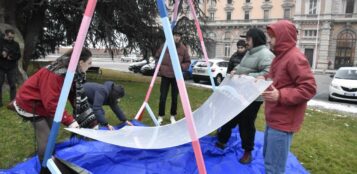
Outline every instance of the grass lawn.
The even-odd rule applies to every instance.
[[[319,173],[323,174],[327,173],[336,174],[334,173],[353,174],[357,173],[357,118],[345,114],[315,109],[312,108],[307,110],[303,127],[301,131],[294,135],[291,151],[295,154],[304,167],[312,173]],[[9,168],[14,165],[25,160],[29,157],[34,154],[35,148],[32,124],[24,122],[14,113],[2,107],[0,111],[0,169]],[[102,78],[96,80],[95,76],[89,75],[88,81],[92,81],[103,82],[107,80],[112,80],[124,85],[126,93],[125,97],[121,100],[120,105],[128,117],[133,118],[140,107],[143,101],[151,79],[151,77],[146,77],[139,75],[108,70],[104,70]],[[191,104],[193,110],[199,107],[211,94],[211,90],[188,86],[187,88]],[[149,103],[155,114],[158,111],[159,85],[160,84],[156,83],[151,96]],[[258,130],[263,131],[265,126],[263,110],[261,108],[256,123]],[[108,121],[113,125],[120,123],[109,109],[110,108],[106,108]],[[61,129],[59,135],[58,141],[66,139],[70,134]],[[145,124],[154,125],[147,114],[143,117]],[[8,91],[4,89],[4,103],[8,102]],[[170,105],[170,95],[168,95],[166,113],[169,113]],[[178,116],[182,116],[183,111],[179,101]],[[168,116],[164,122],[169,123]]]

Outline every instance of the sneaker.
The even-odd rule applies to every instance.
[[[222,142],[217,141],[215,145],[217,147],[223,150],[225,148],[226,144],[224,143],[220,143]]]
[[[244,153],[242,157],[239,161],[240,163],[245,164],[250,164],[252,160],[252,158],[251,151],[244,151]]]
[[[159,124],[160,126],[163,121],[163,116],[159,116],[157,120]]]
[[[170,118],[171,124],[175,123],[176,121],[175,116],[171,116]]]

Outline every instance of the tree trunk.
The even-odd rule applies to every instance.
[[[28,67],[33,55],[33,51],[36,49],[36,45],[38,42],[40,34],[42,34],[44,24],[43,22],[45,19],[45,14],[46,6],[42,5],[39,7],[34,11],[33,12],[31,17],[26,25],[26,33],[24,33],[25,44],[23,60],[24,70],[27,71]]]
[[[4,9],[5,9],[4,13],[5,23],[9,24],[13,26],[17,26],[16,23],[16,15],[17,1],[19,0],[5,0],[2,5],[4,5]]]

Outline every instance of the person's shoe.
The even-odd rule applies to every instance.
[[[175,116],[171,116],[170,119],[171,124],[175,123],[176,121]]]
[[[245,164],[250,164],[252,160],[252,156],[251,151],[244,151],[244,153],[242,157],[239,161],[240,163]]]
[[[223,150],[225,148],[226,144],[224,143],[222,143],[218,141],[215,143],[215,146]]]
[[[12,110],[10,111],[15,111],[16,112],[15,106],[14,105],[14,101],[16,100],[13,100],[7,104],[7,109]]]
[[[159,116],[157,120],[159,124],[160,126],[163,121],[163,116]]]

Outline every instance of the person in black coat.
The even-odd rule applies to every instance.
[[[229,61],[228,67],[227,70],[227,74],[229,74],[234,68],[235,67],[239,64],[240,64],[241,61],[245,54],[247,49],[246,48],[246,44],[245,40],[239,40],[237,43],[237,50],[231,57]]]
[[[3,106],[2,93],[2,87],[5,80],[5,76],[6,76],[8,84],[10,88],[10,101],[14,100],[16,95],[16,87],[17,65],[17,61],[20,59],[21,55],[19,44],[14,40],[15,36],[15,32],[11,29],[7,29],[6,31],[5,29],[5,36],[0,38],[0,107]]]
[[[88,100],[100,125],[108,127],[108,129],[113,130],[115,129],[109,124],[105,118],[105,112],[103,108],[103,105],[109,105],[112,110],[120,121],[125,122],[129,125],[133,124],[128,120],[123,112],[118,105],[118,100],[124,96],[125,95],[124,88],[120,85],[118,85],[111,81],[107,81],[103,84],[101,84],[92,82],[88,82],[83,85],[85,94],[88,98]]]

